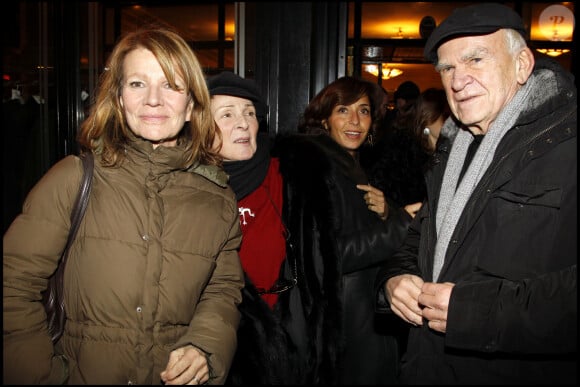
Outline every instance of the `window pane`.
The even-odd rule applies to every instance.
[[[193,49],[200,63],[204,70],[212,68],[218,68],[218,49]]]
[[[231,41],[235,40],[235,8],[233,3],[229,3],[231,4],[226,4],[225,15],[226,20],[225,21],[225,41]]]
[[[224,69],[228,69],[231,71],[235,70],[234,69],[234,65],[235,59],[234,61],[235,56],[233,47],[230,49],[225,49],[224,52]]]

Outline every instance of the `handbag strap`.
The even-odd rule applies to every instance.
[[[76,198],[71,216],[71,225],[65,248],[62,254],[62,259],[59,268],[60,273],[64,274],[64,268],[68,255],[68,251],[74,240],[88,204],[90,193],[92,186],[92,180],[94,168],[94,157],[92,152],[83,152],[79,157],[81,158],[83,165],[83,178]],[[60,298],[60,302],[64,305],[64,298]],[[58,281],[59,287],[61,287],[63,281]]]

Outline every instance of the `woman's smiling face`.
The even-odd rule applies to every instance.
[[[176,146],[177,137],[185,122],[189,121],[193,108],[193,102],[187,93],[183,90],[185,85],[181,77],[176,75],[176,82],[179,90],[172,89],[159,63],[151,51],[143,48],[137,48],[126,55],[124,62],[124,68],[123,85],[120,100],[128,126],[135,135],[151,142],[154,148],[161,144],[165,146]]]
[[[372,122],[371,106],[368,96],[364,96],[351,105],[339,105],[335,106],[329,118],[323,122],[329,131],[330,136],[350,153],[354,154],[367,138]]]

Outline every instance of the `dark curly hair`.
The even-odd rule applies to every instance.
[[[328,133],[324,126],[323,121],[328,119],[332,114],[333,109],[338,105],[350,105],[354,103],[365,96],[369,98],[371,109],[372,124],[369,130],[369,136],[374,135],[376,132],[379,111],[375,88],[373,84],[367,81],[352,77],[346,76],[337,79],[322,89],[310,102],[305,109],[300,119],[298,126],[298,132],[310,134],[315,134]]]

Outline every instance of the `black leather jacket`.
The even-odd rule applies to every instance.
[[[387,261],[401,244],[411,220],[405,211],[391,207],[387,221],[381,220],[376,213],[369,211],[363,197],[365,192],[356,188],[356,184],[367,184],[367,178],[355,159],[327,135],[299,135],[279,137],[275,148],[285,183],[284,213],[294,250],[294,259],[287,262],[286,271],[291,272],[296,261],[298,284],[293,291],[282,294],[279,301],[283,322],[298,348],[301,360],[308,362],[297,367],[301,384],[382,384],[395,382],[398,370],[398,352],[396,340],[386,321],[379,327],[375,321],[374,282],[379,265]]]

